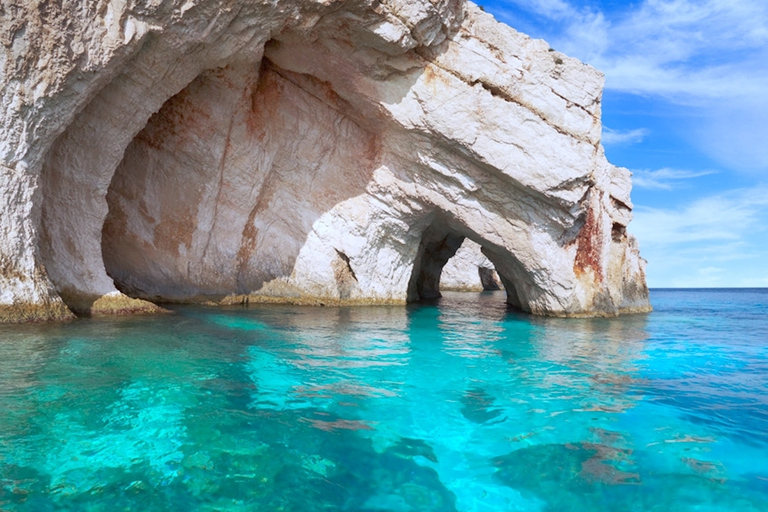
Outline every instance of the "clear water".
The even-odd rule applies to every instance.
[[[655,313],[604,320],[565,320],[534,318],[505,310],[502,294],[450,294],[438,304],[404,308],[312,308],[269,306],[230,310],[189,308],[164,316],[79,321],[63,325],[0,327],[0,511],[331,511],[768,511],[768,290],[652,291]]]

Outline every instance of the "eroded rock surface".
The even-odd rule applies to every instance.
[[[458,0],[320,0],[312,1],[158,0],[127,3],[71,0],[54,3],[9,0],[0,23],[3,115],[0,136],[0,321],[63,319],[72,315],[156,311],[155,301],[290,301],[302,303],[401,303],[439,295],[441,271],[466,239],[475,243],[494,266],[512,304],[531,313],[564,316],[609,315],[650,310],[642,258],[626,228],[631,218],[630,173],[607,163],[601,144],[600,102],[603,80],[601,73],[499,23],[471,3]]]

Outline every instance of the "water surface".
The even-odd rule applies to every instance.
[[[84,320],[65,324],[0,327],[0,511],[278,511],[759,511],[768,510],[768,290],[654,290],[655,313],[610,319],[570,320],[536,318],[506,310],[503,293],[449,294],[436,304],[401,307],[322,308],[275,306],[224,309],[180,308],[174,315]]]

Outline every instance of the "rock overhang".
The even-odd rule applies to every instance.
[[[626,227],[631,218],[629,172],[609,165],[600,146],[600,98],[604,77],[598,72],[500,24],[470,2],[285,2],[248,4],[212,0],[196,2],[153,2],[110,14],[65,9],[47,14],[59,21],[74,16],[84,35],[64,31],[59,37],[83,51],[79,61],[39,62],[35,69],[6,71],[3,102],[15,105],[3,121],[4,191],[18,190],[3,212],[5,270],[0,279],[5,311],[26,311],[17,318],[63,318],[70,308],[82,315],[154,310],[151,301],[279,300],[313,303],[399,303],[407,300],[415,269],[426,265],[421,247],[439,218],[445,237],[468,238],[479,244],[498,270],[512,304],[532,313],[562,316],[609,315],[650,310],[642,260]],[[43,34],[27,50],[51,46]]]

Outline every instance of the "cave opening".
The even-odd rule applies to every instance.
[[[351,227],[357,229],[359,201],[333,229],[321,223],[323,234],[317,236],[316,223],[339,205],[365,196],[376,172],[388,158],[380,123],[360,98],[344,99],[331,85],[312,74],[298,72],[267,54],[203,70],[170,96],[161,91],[153,104],[136,113],[110,96],[139,98],[140,92],[133,81],[120,81],[84,111],[50,154],[46,169],[46,192],[52,198],[42,215],[50,274],[69,308],[83,314],[125,312],[146,307],[146,302],[173,303],[219,301],[235,295],[307,296],[371,304],[380,300],[398,303],[439,299],[446,266],[466,244],[474,243],[474,252],[486,260],[471,267],[475,288],[513,290],[511,278],[506,280],[471,230],[438,218],[420,235],[412,228],[423,220],[423,211],[403,213],[360,236],[376,238],[376,228],[386,232],[393,264],[378,266],[364,244],[355,242],[344,248]],[[97,149],[82,142],[100,131],[109,144]],[[114,111],[120,113],[113,118],[133,121],[129,131],[104,114]],[[96,311],[93,303],[108,295],[113,302]],[[414,261],[414,244],[401,245],[400,240],[420,241]],[[335,240],[327,237],[329,232],[342,233]],[[83,186],[92,175],[99,182]],[[506,256],[500,252],[498,262],[505,263]],[[520,276],[504,267],[508,276]]]
[[[440,291],[472,292],[495,291],[503,290],[504,286],[494,265],[483,252],[481,245],[466,237],[457,252],[445,265],[442,270],[440,284]]]
[[[408,289],[408,302],[432,301],[442,297],[442,292],[476,292],[504,290],[504,285],[493,263],[485,255],[481,244],[450,228],[444,220],[436,220],[424,232],[418,250]]]
[[[364,123],[355,108],[337,95],[329,85],[312,76],[289,72],[265,57],[257,64],[245,63],[207,70],[164,104],[128,146],[109,187],[106,200],[110,208],[102,229],[102,251],[106,270],[118,289],[129,296],[160,302],[217,301],[231,295],[248,295],[272,285],[270,294],[297,294],[285,282],[295,269],[300,254],[320,217],[345,201],[363,194],[379,161],[380,145],[379,136]],[[357,282],[348,256],[337,249],[330,251],[333,262],[341,258],[344,281],[339,300],[350,299]]]

